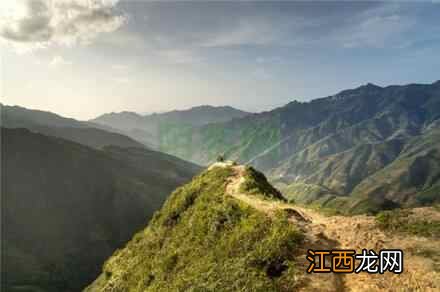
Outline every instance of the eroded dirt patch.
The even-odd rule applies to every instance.
[[[241,193],[240,186],[245,181],[244,174],[246,168],[241,165],[234,166],[226,165],[233,167],[234,173],[226,189],[227,194],[271,216],[278,210],[282,209],[290,214],[289,220],[303,230],[305,235],[304,247],[297,256],[298,270],[304,269],[304,274],[299,274],[297,281],[299,291],[440,291],[440,281],[439,260],[440,249],[439,242],[433,238],[428,238],[384,232],[377,227],[374,217],[363,215],[349,217],[345,216],[335,216],[329,217],[312,210],[291,204],[267,200]],[[404,272],[399,275],[388,273],[375,275],[366,273],[352,274],[307,274],[306,270],[309,264],[306,258],[307,249],[354,249],[359,253],[364,249],[372,249],[377,252],[382,249],[402,249],[404,253]],[[432,218],[440,218],[440,213],[432,208],[419,208],[414,210],[414,216],[428,216]]]

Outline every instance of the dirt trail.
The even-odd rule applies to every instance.
[[[327,217],[315,211],[292,204],[264,200],[257,197],[247,195],[240,192],[240,186],[244,179],[245,166],[239,165],[234,166],[226,163],[218,163],[211,166],[232,166],[234,171],[226,190],[227,194],[271,216],[276,210],[287,209],[288,214],[291,215],[289,220],[303,230],[306,236],[303,250],[300,251],[297,258],[298,269],[304,269],[304,275],[297,279],[299,286],[298,291],[432,291],[440,291],[440,276],[438,270],[438,259],[420,256],[421,252],[428,250],[438,251],[439,245],[435,240],[412,236],[407,236],[392,234],[386,234],[376,227],[374,217],[364,215],[348,217],[344,216],[337,216]],[[307,249],[329,250],[334,249],[354,249],[359,253],[364,249],[372,249],[376,251],[387,249],[402,249],[404,253],[404,272],[399,275],[388,273],[375,275],[364,272],[357,274],[309,274],[305,272],[310,263],[306,259]]]

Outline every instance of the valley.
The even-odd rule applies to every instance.
[[[267,291],[392,291],[408,289],[418,291],[435,291],[440,288],[439,255],[436,248],[439,235],[440,211],[430,207],[414,209],[411,216],[415,220],[428,220],[438,227],[431,236],[404,234],[382,230],[374,216],[363,215],[349,216],[326,216],[319,212],[280,200],[276,193],[260,174],[248,167],[227,162],[217,162],[190,184],[175,192],[146,229],[135,236],[125,249],[113,255],[105,265],[103,274],[85,291],[104,291],[119,290],[154,291],[160,287],[183,289],[190,287],[207,290],[231,287],[235,290],[253,291],[255,285],[264,284]],[[306,255],[308,249],[353,249],[359,252],[363,249],[381,250],[401,248],[404,253],[404,273],[397,275],[392,273],[378,274],[309,274],[305,272],[309,265]],[[259,241],[255,239],[249,247],[245,239],[246,233],[251,235],[257,227],[252,224],[244,234],[237,234],[239,240],[244,246],[235,250],[231,241],[225,254],[217,250],[228,237],[247,220],[248,212],[258,217],[264,215],[266,224],[272,229],[282,220],[294,230],[298,233],[290,246],[284,241],[281,229],[270,245],[277,246],[279,250],[261,254],[260,265],[250,261],[242,261],[242,248],[251,255],[259,252]],[[229,282],[225,279],[234,279],[234,273],[241,273],[231,268],[228,276],[219,274],[218,266],[233,264],[240,263],[241,269],[247,273],[246,279]],[[206,262],[202,257],[194,257],[189,261],[185,254],[190,241],[197,242],[190,251],[193,255],[203,251],[198,248],[213,250],[214,254],[208,253]],[[155,249],[160,241],[165,245],[162,256],[172,255],[172,262],[163,262],[147,248]],[[179,246],[174,245],[175,236],[186,229],[186,237]],[[216,195],[210,199],[217,202],[209,205],[206,216],[201,204],[208,203],[206,195],[212,195]],[[184,197],[182,190],[193,190],[191,199]],[[232,209],[215,207],[218,203],[230,205]],[[187,229],[187,224],[200,224],[192,225],[195,229]],[[280,269],[276,274],[272,274],[271,269]],[[209,194],[204,192],[215,186]],[[220,181],[215,179],[222,172]],[[210,177],[209,181],[203,181],[204,177]],[[165,264],[166,270],[158,267]],[[255,275],[259,275],[256,279],[250,280]],[[164,233],[168,235],[160,240]],[[148,253],[142,255],[141,250]]]
[[[144,226],[166,199],[172,190],[191,179],[202,168],[168,155],[142,148],[124,148],[117,146],[108,146],[101,150],[95,149],[60,138],[47,136],[24,129],[13,129],[1,128],[2,210],[2,291],[79,291],[98,275],[101,263],[118,248],[122,247],[135,233]]]
[[[220,153],[227,158],[242,163],[250,164],[265,173],[276,187],[280,189],[287,199],[303,204],[307,204],[330,210],[342,210],[347,214],[376,213],[385,209],[431,205],[439,202],[440,166],[440,81],[429,84],[393,85],[382,87],[369,83],[356,88],[344,90],[333,95],[304,102],[294,101],[270,111],[225,119],[221,122],[192,123],[183,121],[178,123],[162,114],[164,126],[155,134],[156,149],[202,165],[210,165]],[[106,116],[104,125],[117,128],[122,126],[120,121],[124,116],[124,126],[131,128],[139,121],[121,113]],[[92,121],[99,123],[103,120],[99,118]],[[145,125],[146,116],[139,125]]]
[[[188,279],[197,282],[196,286],[222,289],[265,286],[269,291],[314,290],[341,291],[376,290],[392,290],[393,286],[403,285],[415,290],[438,289],[439,255],[435,248],[438,237],[438,213],[440,174],[440,82],[430,84],[380,87],[370,84],[306,103],[294,102],[268,112],[252,114],[229,107],[202,106],[186,110],[145,116],[127,112],[106,114],[90,121],[77,121],[48,112],[2,105],[2,161],[3,201],[8,207],[3,213],[4,238],[3,253],[8,269],[2,271],[2,287],[8,291],[76,291],[89,285],[100,273],[104,262],[104,272],[87,290],[106,291],[115,285],[124,291],[137,285],[153,292],[169,284],[170,290],[188,288]],[[377,249],[402,248],[408,272],[398,279],[393,275],[305,275],[305,254],[309,248]],[[236,273],[226,280],[215,263],[220,260]],[[208,261],[202,263],[196,260],[208,247],[216,251]],[[192,244],[191,239],[199,243],[198,251],[190,257],[182,256]],[[213,270],[213,274],[203,281],[198,276]],[[244,249],[234,244],[236,240],[248,242]],[[191,208],[199,196],[203,197],[199,207]],[[265,242],[257,251],[253,251],[257,240]],[[187,185],[204,167],[194,161],[208,168]],[[237,162],[212,162],[219,158]],[[189,220],[179,226],[182,215]],[[193,234],[192,224],[196,224],[198,232]],[[170,244],[165,249],[156,250],[163,244]],[[50,242],[46,244],[28,244],[33,242]],[[152,279],[142,279],[147,273]]]
[[[274,292],[315,291],[440,292],[440,45],[440,0],[416,1],[271,1],[249,0],[244,1],[2,0],[0,15],[0,193],[0,291],[7,292]]]

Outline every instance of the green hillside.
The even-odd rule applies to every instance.
[[[147,228],[135,235],[125,248],[119,250],[105,262],[102,273],[96,281],[88,287],[85,291],[291,291],[295,285],[295,273],[298,272],[294,259],[294,252],[301,242],[302,234],[287,219],[287,215],[281,212],[271,218],[264,213],[253,208],[226,194],[226,185],[232,173],[231,168],[215,167],[194,178],[190,183],[176,190],[169,198],[161,210],[157,212]],[[264,177],[252,171],[245,175],[252,190],[249,196],[278,197],[277,191],[268,185]],[[242,192],[249,188],[243,187]]]
[[[102,262],[146,224],[153,214],[162,204],[170,192],[180,185],[188,181],[201,168],[171,156],[141,148],[108,147],[101,151],[62,139],[33,133],[25,129],[2,129],[1,152],[2,207],[2,291],[79,291],[97,276]]]
[[[424,158],[417,158],[416,166],[408,160],[402,162],[403,152],[416,140],[433,140],[436,145],[440,144],[439,135],[433,135],[431,129],[439,128],[440,112],[440,81],[430,84],[416,84],[381,87],[369,84],[353,89],[343,91],[335,95],[306,102],[293,102],[269,112],[250,115],[224,123],[215,123],[197,127],[188,127],[183,130],[164,129],[161,133],[160,150],[200,164],[207,164],[215,160],[218,154],[223,153],[227,158],[250,164],[264,171],[288,198],[304,203],[326,204],[330,199],[335,207],[352,197],[363,197],[373,201],[373,206],[349,206],[354,211],[376,210],[387,207],[429,204],[439,199],[435,191],[440,179],[436,174],[437,165],[435,161],[437,148],[430,144],[423,144],[413,150],[422,154],[430,150],[435,151]],[[400,179],[393,179],[392,188],[382,174],[392,168],[394,174],[397,168],[405,172],[411,167],[411,177],[429,177],[422,186],[412,178],[402,184]],[[420,162],[429,165],[428,174],[421,174],[422,168],[417,166]],[[421,191],[428,194],[429,199],[416,199]],[[403,195],[391,195],[396,191]],[[375,181],[370,187],[368,181]],[[363,202],[367,205],[372,202]]]

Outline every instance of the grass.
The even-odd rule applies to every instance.
[[[304,207],[306,207],[316,211],[323,215],[327,217],[343,215],[348,215],[338,210],[337,209],[324,207],[320,205],[316,204],[312,204],[310,205],[304,205]]]
[[[326,197],[331,196],[331,191],[321,186],[307,183],[295,182],[290,184],[283,189],[283,193],[289,202],[296,201],[301,203],[308,204],[313,202],[320,201]]]
[[[270,199],[285,200],[281,193],[269,183],[264,175],[260,172],[251,167],[247,167],[246,172],[244,176],[245,180],[240,187],[240,192],[259,196],[264,199]]]
[[[430,221],[422,219],[414,218],[411,215],[411,211],[408,209],[397,209],[390,211],[385,211],[381,212],[376,215],[376,221],[378,225],[381,229],[396,232],[426,237],[431,237],[440,238],[440,222],[436,221]]]
[[[295,250],[302,240],[302,233],[288,221],[287,215],[282,212],[271,218],[225,194],[227,179],[232,173],[230,168],[215,168],[201,174],[190,183],[180,188],[173,193],[145,230],[137,234],[124,249],[119,251],[104,264],[102,276],[90,287],[88,291],[290,291],[294,288],[296,268],[294,258]],[[259,190],[265,192],[266,184],[262,181],[250,185],[249,189],[255,193]],[[250,171],[249,177],[261,179],[258,173]]]

